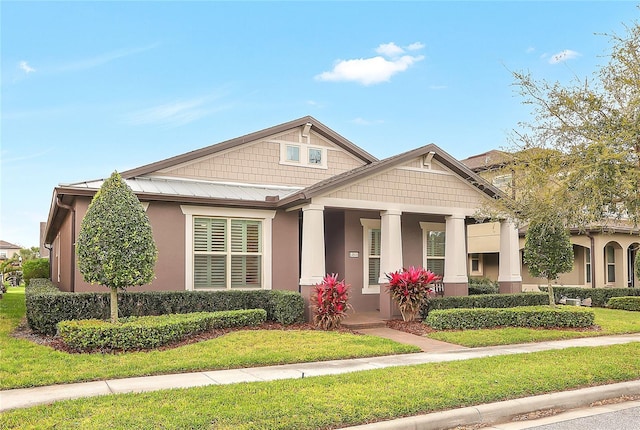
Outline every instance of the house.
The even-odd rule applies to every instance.
[[[147,210],[159,252],[155,280],[140,290],[201,290],[261,288],[300,291],[306,299],[326,273],[337,273],[352,286],[351,302],[357,312],[378,311],[382,317],[390,317],[394,311],[389,295],[384,289],[386,274],[412,265],[426,267],[442,275],[447,295],[467,295],[467,226],[476,222],[473,216],[484,200],[499,196],[501,192],[432,143],[381,161],[310,116],[120,173]],[[52,281],[65,291],[102,291],[103,287],[86,284],[75,263],[74,243],[91,199],[104,180],[95,180],[58,186],[54,190],[45,233],[45,243],[51,250]],[[500,265],[498,278],[503,292],[521,291],[517,229],[506,221],[499,228],[502,235],[499,244]]]
[[[19,252],[22,248],[19,246],[3,240],[0,240],[0,261],[1,261],[13,258],[15,255],[19,255]]]
[[[577,287],[640,287],[640,282],[634,274],[633,263],[640,246],[640,229],[621,221],[605,226],[594,226],[582,232],[577,229],[571,229],[570,240],[573,246],[574,256],[573,270],[560,276],[555,282],[557,285]],[[471,276],[480,276],[496,279],[498,267],[498,245],[499,237],[497,224],[488,223],[475,225],[469,228],[468,246]],[[513,176],[507,167],[509,157],[507,153],[496,150],[487,152],[470,157],[462,161],[467,167],[506,193],[513,192],[509,190]],[[546,285],[548,280],[534,277],[528,272],[526,264],[520,263],[524,290],[537,290],[539,285]],[[519,248],[522,252],[524,246],[526,229],[520,229]]]

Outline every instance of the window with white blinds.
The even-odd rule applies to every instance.
[[[256,288],[262,288],[262,221],[258,220],[225,218],[194,217],[193,224],[194,262],[193,278],[194,288],[199,289]]]
[[[381,223],[379,219],[369,219],[361,218],[360,221],[363,228],[363,283],[362,294],[374,294],[379,293],[381,260]]]
[[[368,262],[368,279],[369,285],[379,285],[380,269],[381,238],[381,229],[369,229],[368,232],[369,237]]]
[[[426,263],[425,268],[440,276],[444,276],[445,252],[445,231],[426,231],[425,233]]]

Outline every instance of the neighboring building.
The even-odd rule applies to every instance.
[[[620,223],[613,227],[603,227],[595,226],[582,233],[575,229],[571,230],[571,240],[574,252],[574,267],[572,271],[561,275],[553,284],[580,287],[640,287],[640,282],[634,274],[633,263],[640,246],[640,229]],[[470,275],[496,279],[498,264],[499,237],[497,224],[488,223],[469,226],[469,237],[468,246],[470,265]],[[494,150],[470,157],[461,161],[469,168],[506,193],[511,193],[510,185],[512,180],[511,172],[505,168],[508,161],[508,153]],[[530,276],[525,264],[521,263],[521,270],[524,290],[537,290],[539,285],[546,285],[547,280]],[[519,249],[524,249],[524,235],[527,229],[520,229]]]
[[[49,249],[45,247],[45,242],[44,240],[46,232],[46,227],[47,223],[45,222],[40,222],[39,225],[39,230],[40,234],[39,239],[39,258],[49,258],[50,256],[50,251]]]
[[[19,255],[19,252],[22,248],[19,246],[0,239],[0,261],[10,259],[15,255]]]
[[[139,290],[201,290],[261,288],[299,291],[308,299],[311,289],[328,273],[337,273],[352,286],[352,304],[357,312],[380,310],[381,317],[390,317],[394,310],[388,293],[384,292],[385,274],[409,266],[424,266],[443,275],[446,295],[467,294],[467,267],[466,226],[476,223],[473,215],[486,199],[495,198],[501,192],[435,145],[428,145],[381,161],[311,117],[303,118],[121,173],[146,208],[159,252],[155,280]],[[53,282],[66,291],[102,291],[103,287],[89,285],[83,279],[76,265],[74,247],[82,219],[94,194],[102,184],[103,179],[55,187],[43,242],[52,248],[51,263]],[[501,263],[498,279],[504,292],[521,291],[517,229],[505,222],[499,227],[503,235],[498,251]]]

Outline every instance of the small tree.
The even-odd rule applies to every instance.
[[[552,286],[551,281],[557,279],[559,274],[570,272],[573,268],[573,249],[570,241],[568,232],[562,223],[559,219],[535,220],[528,227],[525,238],[524,255],[524,261],[527,265],[530,273],[536,277],[547,278],[548,286],[549,301],[551,306],[555,306],[555,299]]]
[[[115,323],[118,317],[117,296],[118,288],[124,291],[127,287],[145,285],[154,279],[154,268],[157,257],[157,250],[153,237],[149,220],[140,202],[118,173],[114,172],[104,183],[94,197],[82,222],[76,248],[79,268],[85,280],[90,283],[103,285],[111,289],[111,321]]]

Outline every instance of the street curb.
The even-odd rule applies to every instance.
[[[350,430],[443,430],[450,429],[456,426],[481,424],[489,425],[508,422],[515,416],[545,409],[572,409],[589,406],[591,403],[604,400],[623,396],[640,395],[640,380],[632,381],[529,397],[445,411],[350,427],[346,427]]]

